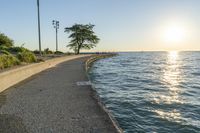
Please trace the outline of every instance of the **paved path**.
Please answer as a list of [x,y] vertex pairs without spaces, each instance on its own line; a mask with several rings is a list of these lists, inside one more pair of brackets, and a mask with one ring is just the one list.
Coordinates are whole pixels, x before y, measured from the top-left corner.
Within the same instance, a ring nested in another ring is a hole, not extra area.
[[114,127],[108,117],[106,113],[100,108],[95,100],[92,96],[92,91],[90,86],[77,86],[76,83],[78,81],[87,81],[88,79],[85,73],[84,68],[84,63],[87,57],[77,59],[65,62],[53,68],[47,70],[30,78],[23,82],[1,93],[0,94],[0,133],[115,133],[116,131]]

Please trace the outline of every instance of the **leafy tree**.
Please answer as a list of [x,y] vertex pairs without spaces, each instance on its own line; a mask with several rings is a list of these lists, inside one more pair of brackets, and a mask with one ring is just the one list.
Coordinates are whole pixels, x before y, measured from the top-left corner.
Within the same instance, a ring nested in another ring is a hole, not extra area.
[[0,46],[12,47],[13,45],[13,40],[12,40],[8,37],[2,33],[0,33]]
[[100,40],[95,34],[93,30],[94,25],[88,24],[85,25],[81,24],[75,24],[71,27],[69,27],[65,28],[65,32],[70,33],[69,38],[71,38],[71,40],[68,46],[67,44],[67,47],[69,47],[74,50],[75,54],[79,54],[81,49],[90,49],[94,48],[99,41]]

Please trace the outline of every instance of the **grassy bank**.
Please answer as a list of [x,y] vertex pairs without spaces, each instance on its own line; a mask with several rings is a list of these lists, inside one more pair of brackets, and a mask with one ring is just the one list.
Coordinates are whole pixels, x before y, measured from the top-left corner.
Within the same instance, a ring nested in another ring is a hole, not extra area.
[[23,47],[18,47],[14,46],[14,41],[7,36],[2,33],[0,33],[0,68],[1,70],[7,68],[18,65],[25,63],[30,63],[37,62],[37,59],[34,53],[27,49]]
[[26,63],[32,63],[37,62],[37,59],[34,53],[27,49],[22,47],[17,47],[11,46],[13,47],[0,46],[0,69],[3,69],[18,65]]
[[2,33],[0,33],[0,70],[7,69],[5,68],[10,68],[15,66],[27,64],[34,63],[47,60],[48,59],[53,58],[57,56],[61,56],[65,54],[64,53],[60,51],[55,51],[57,52],[52,51],[48,48],[44,49],[44,51],[42,51],[42,56],[41,56],[39,51],[38,50],[32,51],[22,46],[21,47],[15,46],[14,45],[14,41],[7,36]]

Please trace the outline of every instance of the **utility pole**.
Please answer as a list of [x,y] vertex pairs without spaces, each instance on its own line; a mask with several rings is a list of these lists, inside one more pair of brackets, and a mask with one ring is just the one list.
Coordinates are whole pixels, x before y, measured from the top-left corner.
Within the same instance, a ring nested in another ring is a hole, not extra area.
[[42,55],[41,48],[41,37],[40,24],[40,9],[39,5],[40,7],[39,0],[37,0],[37,4],[38,18],[38,30],[39,44],[39,51],[40,55]]
[[53,20],[52,23],[54,27],[56,30],[56,51],[58,51],[58,34],[57,36],[59,27],[59,21],[55,20]]

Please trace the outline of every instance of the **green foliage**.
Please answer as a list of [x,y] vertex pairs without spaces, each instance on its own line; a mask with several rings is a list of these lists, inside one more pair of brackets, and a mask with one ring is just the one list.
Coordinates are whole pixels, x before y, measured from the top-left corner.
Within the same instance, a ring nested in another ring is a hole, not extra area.
[[64,54],[64,53],[60,51],[56,51],[56,52],[53,53],[55,54]]
[[34,56],[34,52],[33,54],[32,52],[27,50],[23,50],[23,51],[18,53],[17,56],[17,57],[21,62],[32,63],[37,61],[37,59],[35,55]]
[[[37,55],[41,54],[39,53],[41,52],[38,50],[34,50],[33,53]],[[44,55],[45,54],[44,51],[41,51],[42,54]]]
[[40,54],[39,50],[34,50],[33,53],[36,54]]
[[17,53],[25,51],[29,51],[29,50],[23,47],[11,47],[7,50],[11,53]]
[[[37,60],[36,56],[30,51],[22,46],[20,47],[14,47],[13,44],[13,40],[12,40],[8,37],[5,35],[1,33],[0,34],[0,69],[5,69],[3,68],[11,67],[17,65],[21,64],[20,63],[20,62],[24,62],[29,63],[36,62]],[[16,58],[15,56],[16,54]]]
[[50,54],[53,54],[53,50],[52,52],[49,48],[45,48],[47,49],[44,49],[44,54],[48,54],[46,55]]
[[17,58],[10,54],[9,55],[3,54],[1,55],[0,56],[0,69],[2,69],[17,65],[21,64],[20,63],[20,62]]
[[14,40],[12,40],[8,37],[2,33],[0,33],[0,46],[12,47],[14,42],[12,41]]
[[8,51],[9,48],[6,46],[0,45],[0,50],[4,50]]
[[6,50],[0,50],[0,54],[10,55],[10,53]]
[[94,26],[95,25],[87,24],[86,25],[80,24],[75,24],[71,27],[69,27],[65,28],[65,32],[70,33],[69,38],[71,38],[71,40],[69,44],[69,45],[66,46],[71,48],[69,49],[73,49],[76,54],[79,54],[81,48],[82,49],[89,49],[94,48],[99,41],[100,40],[95,34],[93,30]]

